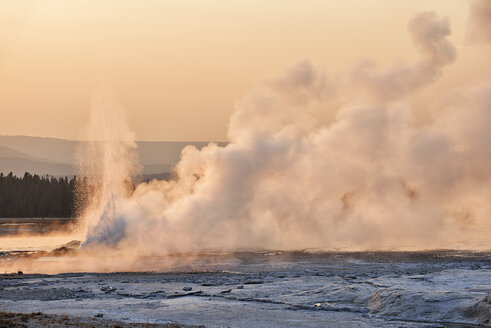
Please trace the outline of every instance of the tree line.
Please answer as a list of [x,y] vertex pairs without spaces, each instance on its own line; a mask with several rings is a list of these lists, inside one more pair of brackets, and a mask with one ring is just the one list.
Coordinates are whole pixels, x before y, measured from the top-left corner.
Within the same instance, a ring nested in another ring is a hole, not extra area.
[[34,217],[44,218],[49,217],[74,217],[76,213],[77,196],[76,191],[82,181],[75,176],[70,179],[67,177],[58,177],[40,176],[36,174],[32,175],[26,172],[23,177],[17,177],[11,173],[5,175],[0,172],[0,216],[5,218]]

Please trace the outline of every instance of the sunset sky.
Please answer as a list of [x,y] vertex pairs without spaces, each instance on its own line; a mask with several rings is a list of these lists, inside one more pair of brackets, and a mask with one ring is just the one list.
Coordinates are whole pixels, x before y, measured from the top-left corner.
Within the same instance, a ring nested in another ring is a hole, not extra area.
[[371,59],[383,66],[397,61],[412,62],[419,56],[407,31],[407,22],[419,11],[435,11],[440,16],[448,16],[452,27],[451,39],[457,50],[457,61],[443,69],[443,76],[435,83],[403,99],[421,112],[421,120],[430,119],[431,104],[438,95],[459,86],[484,80],[491,74],[490,47],[470,44],[466,37],[469,2],[465,0],[421,0],[403,1],[385,0],[221,1],[127,1],[48,0],[44,1],[1,0],[0,8],[0,135],[30,135],[77,139],[88,117],[91,100],[101,81],[110,85],[127,113],[129,125],[139,140],[226,140],[227,124],[236,102],[262,83],[265,78],[277,75],[302,60],[307,60],[333,78],[348,72],[362,60]]

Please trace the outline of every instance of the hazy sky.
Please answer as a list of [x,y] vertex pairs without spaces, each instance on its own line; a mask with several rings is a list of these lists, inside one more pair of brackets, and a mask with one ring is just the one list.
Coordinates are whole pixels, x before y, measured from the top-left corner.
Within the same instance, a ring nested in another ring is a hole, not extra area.
[[451,39],[458,51],[458,61],[444,69],[444,76],[439,81],[407,99],[409,103],[425,111],[434,96],[448,89],[483,79],[490,74],[489,48],[476,47],[464,42],[469,2],[465,0],[332,0],[272,1],[256,0],[240,1],[224,0],[204,1],[48,0],[42,1],[0,0],[0,134],[18,134],[79,139],[81,129],[88,118],[91,99],[101,80],[111,85],[127,113],[129,124],[139,140],[225,140],[228,121],[236,102],[267,77],[277,75],[300,60],[308,60],[334,77],[347,71],[361,60],[370,58],[382,65],[397,61],[410,61],[418,57],[407,31],[407,23],[417,12],[434,10],[441,16],[449,16],[452,28]]

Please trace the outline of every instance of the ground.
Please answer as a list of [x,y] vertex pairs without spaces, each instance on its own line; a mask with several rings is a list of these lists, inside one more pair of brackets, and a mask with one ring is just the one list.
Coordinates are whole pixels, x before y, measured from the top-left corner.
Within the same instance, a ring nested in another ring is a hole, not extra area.
[[[55,320],[60,325],[71,321],[91,324],[93,320],[102,320],[101,324],[113,324],[111,320],[123,326],[143,323],[164,325],[175,322],[186,325],[203,325],[207,327],[384,327],[417,328],[491,327],[491,253],[444,251],[430,252],[311,253],[303,252],[238,253],[223,255],[202,255],[189,262],[173,257],[171,261],[184,264],[168,272],[70,273],[56,275],[16,273],[2,275],[0,279],[0,310],[21,313],[42,312],[48,320]],[[158,267],[169,258],[145,258],[147,264]],[[32,315],[27,320],[46,320]]]

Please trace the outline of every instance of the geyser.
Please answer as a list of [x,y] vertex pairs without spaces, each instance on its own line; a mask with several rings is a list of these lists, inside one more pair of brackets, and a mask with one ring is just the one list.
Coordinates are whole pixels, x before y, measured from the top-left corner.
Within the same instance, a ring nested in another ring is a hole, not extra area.
[[83,246],[91,244],[94,239],[99,243],[103,241],[109,245],[115,245],[125,234],[125,222],[123,217],[118,218],[118,214],[126,197],[132,193],[133,187],[131,180],[140,170],[136,153],[136,145],[133,134],[127,125],[124,113],[119,104],[110,94],[107,90],[102,90],[93,98],[90,119],[85,131],[86,141],[81,144],[78,154],[80,174],[86,178],[86,184],[80,192],[84,194],[81,198],[86,200],[85,209],[83,213],[83,227],[88,233]]
[[[83,217],[87,233],[83,248],[101,247],[139,255],[164,254],[212,250],[271,249],[343,249],[347,250],[453,248],[481,249],[490,247],[491,225],[491,171],[488,166],[491,160],[491,82],[452,91],[449,97],[455,101],[441,109],[434,121],[422,126],[414,122],[413,109],[399,98],[435,80],[456,57],[455,49],[448,39],[450,23],[433,13],[424,13],[416,16],[408,28],[422,57],[417,63],[381,69],[365,64],[357,68],[348,83],[335,87],[308,62],[302,62],[278,78],[269,79],[264,87],[241,100],[230,120],[228,135],[230,143],[223,147],[211,144],[201,150],[189,146],[184,149],[173,180],[141,183],[133,188],[131,177],[138,174],[134,137],[126,123],[119,107],[98,97],[93,106],[88,142],[81,153],[83,175],[89,176],[93,190]],[[349,104],[338,109],[332,122],[324,126],[316,120],[315,109],[327,107],[334,97],[350,99]],[[357,92],[360,85],[373,97],[361,104]]]

